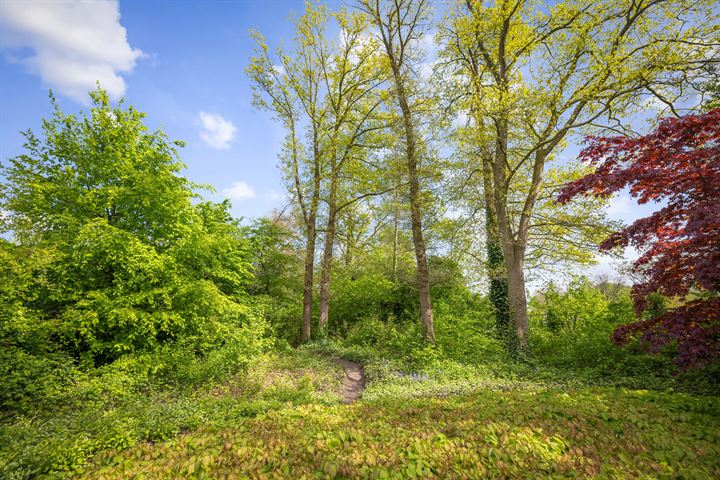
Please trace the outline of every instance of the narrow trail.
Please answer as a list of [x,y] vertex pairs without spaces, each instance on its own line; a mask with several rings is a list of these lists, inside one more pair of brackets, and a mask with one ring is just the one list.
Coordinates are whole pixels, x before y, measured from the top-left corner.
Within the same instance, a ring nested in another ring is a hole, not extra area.
[[345,371],[345,376],[342,382],[342,402],[346,404],[352,403],[359,399],[365,387],[365,377],[362,365],[358,363],[342,358],[338,358],[337,363],[341,365]]

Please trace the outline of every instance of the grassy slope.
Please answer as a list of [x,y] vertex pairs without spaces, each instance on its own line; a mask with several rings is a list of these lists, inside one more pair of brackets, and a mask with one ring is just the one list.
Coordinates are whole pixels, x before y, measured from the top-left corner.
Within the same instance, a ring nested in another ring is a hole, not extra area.
[[268,354],[254,359],[247,372],[229,377],[220,383],[201,385],[190,389],[153,384],[136,391],[123,390],[123,395],[109,395],[91,402],[75,401],[36,411],[31,414],[0,417],[0,479],[23,479],[45,474],[64,476],[82,472],[83,465],[99,451],[113,448],[122,450],[141,442],[158,442],[177,437],[181,432],[194,431],[203,426],[227,427],[264,412],[305,404],[334,405],[340,401],[342,370],[339,366],[310,352],[288,351]]
[[[255,359],[247,373],[188,391],[163,388],[131,395],[121,401],[9,419],[0,425],[0,478],[26,478],[42,473],[83,478],[283,478],[429,477],[456,478],[503,477],[521,478],[570,476],[720,478],[720,397],[634,390],[611,385],[591,386],[583,379],[545,381],[542,372],[521,373],[502,365],[463,365],[446,358],[433,359],[426,368],[410,367],[401,360],[331,345],[272,353]],[[342,372],[328,357],[342,355],[365,361],[368,384],[362,401],[350,406],[338,405]]]
[[720,478],[720,402],[716,399],[604,388],[565,390],[550,389],[485,390],[444,398],[398,399],[387,397],[346,407],[310,405],[284,409],[239,422],[232,428],[207,428],[162,444],[142,444],[121,453],[107,452],[97,458],[94,468],[86,473],[87,478],[181,478],[191,476],[274,478],[438,477],[451,478],[564,476],[643,477],[681,476],[685,478]]

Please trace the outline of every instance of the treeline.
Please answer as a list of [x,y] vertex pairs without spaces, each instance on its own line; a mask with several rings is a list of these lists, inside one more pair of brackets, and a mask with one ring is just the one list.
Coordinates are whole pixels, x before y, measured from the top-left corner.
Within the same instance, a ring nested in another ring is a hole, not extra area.
[[304,262],[302,342],[312,338],[316,296],[318,336],[328,334],[335,259],[341,251],[348,263],[357,262],[372,242],[390,244],[391,280],[396,278],[400,253],[413,252],[419,323],[426,341],[435,343],[432,285],[432,256],[460,265],[466,277],[488,285],[498,335],[512,354],[527,352],[529,333],[526,275],[591,263],[594,246],[619,227],[604,216],[605,197],[579,197],[561,206],[554,201],[562,185],[585,176],[590,169],[560,156],[574,136],[603,132],[630,134],[633,115],[645,112],[652,101],[673,112],[693,88],[704,89],[704,80],[714,76],[717,25],[697,18],[715,18],[712,2],[661,1],[657,2],[596,1],[562,2],[546,5],[522,1],[456,2],[440,14],[425,0],[378,1],[357,1],[351,9],[331,11],[321,3],[308,3],[304,14],[295,20],[296,35],[289,47],[272,49],[259,32],[254,34],[259,44],[247,70],[255,88],[255,105],[270,112],[286,131],[281,163],[292,202],[291,223],[301,235]]

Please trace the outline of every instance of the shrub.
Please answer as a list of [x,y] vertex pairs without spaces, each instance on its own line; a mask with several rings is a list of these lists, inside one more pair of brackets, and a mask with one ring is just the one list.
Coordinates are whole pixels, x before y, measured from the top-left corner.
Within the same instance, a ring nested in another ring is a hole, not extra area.
[[380,274],[370,274],[361,276],[357,278],[345,272],[338,272],[332,283],[329,327],[330,331],[336,334],[341,334],[348,331],[351,326],[365,319],[375,319],[379,321],[386,321],[396,317],[398,310],[398,289],[394,283]]

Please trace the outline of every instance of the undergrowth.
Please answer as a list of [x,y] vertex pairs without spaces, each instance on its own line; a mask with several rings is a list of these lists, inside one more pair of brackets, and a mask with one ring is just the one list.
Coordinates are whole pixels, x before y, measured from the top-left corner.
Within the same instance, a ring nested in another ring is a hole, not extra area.
[[[212,426],[222,427],[236,424],[241,419],[293,405],[309,404],[330,405],[339,403],[342,369],[333,363],[303,350],[285,349],[256,357],[241,371],[187,388],[184,384],[175,385],[151,378],[140,388],[87,403],[74,402],[24,415],[5,415],[0,426],[0,478],[13,479],[28,478],[44,474],[79,474],[96,452],[107,449],[121,450],[143,442],[155,443],[175,438],[182,433]],[[107,374],[106,381],[112,380],[112,375]]]
[[85,472],[85,478],[183,478],[187,477],[258,478],[529,478],[534,477],[597,476],[605,478],[657,477],[712,478],[720,475],[720,424],[717,414],[720,404],[717,399],[606,388],[589,388],[566,391],[557,389],[486,391],[444,398],[411,399],[400,402],[391,396],[358,403],[349,407],[309,405],[269,412],[228,428],[206,428],[159,445],[142,444],[121,453],[109,451],[99,456],[92,468]]

